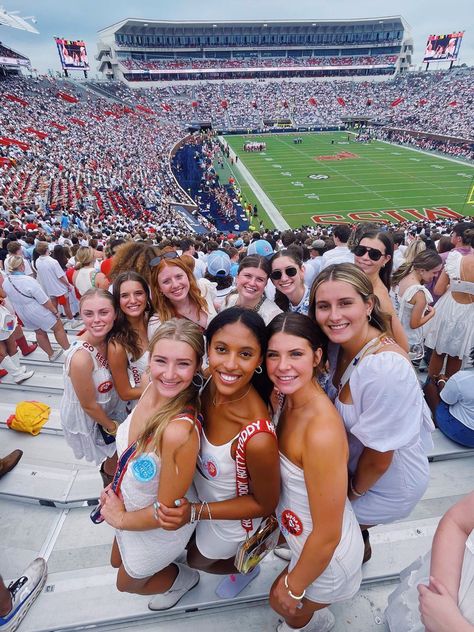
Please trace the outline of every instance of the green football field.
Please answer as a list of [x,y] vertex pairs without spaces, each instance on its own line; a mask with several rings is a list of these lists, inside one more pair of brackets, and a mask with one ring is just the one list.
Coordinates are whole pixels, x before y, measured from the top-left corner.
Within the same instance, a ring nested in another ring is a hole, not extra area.
[[[226,136],[225,140],[236,153],[251,177],[247,178],[233,165],[227,165],[224,177],[228,174],[227,168],[231,170],[241,189],[245,200],[258,205],[260,217],[268,227],[274,224],[264,211],[259,187],[292,228],[305,224],[379,220],[397,221],[463,215],[474,215],[474,166],[449,160],[378,141],[367,144],[357,142],[345,132],[330,133],[279,134],[256,136]],[[243,152],[244,141],[266,141],[266,152]],[[300,144],[294,144],[293,139],[299,135],[304,141]]]

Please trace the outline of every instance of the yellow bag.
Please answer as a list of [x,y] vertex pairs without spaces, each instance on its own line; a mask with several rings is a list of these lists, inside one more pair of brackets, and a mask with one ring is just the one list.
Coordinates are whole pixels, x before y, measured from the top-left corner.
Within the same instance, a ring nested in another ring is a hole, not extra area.
[[35,435],[39,434],[42,427],[47,421],[51,410],[49,406],[43,403],[35,401],[22,401],[16,405],[15,414],[11,415],[7,420],[7,424],[9,428],[22,432],[26,432]]

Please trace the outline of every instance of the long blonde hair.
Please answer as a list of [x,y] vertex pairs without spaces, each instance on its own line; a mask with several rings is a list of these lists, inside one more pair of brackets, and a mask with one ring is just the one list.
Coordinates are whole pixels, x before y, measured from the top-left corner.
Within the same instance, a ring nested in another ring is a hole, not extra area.
[[[190,428],[190,436],[196,424],[195,419],[200,409],[199,396],[199,388],[192,383],[188,387],[162,406],[150,416],[146,422],[144,431],[140,436],[137,443],[137,453],[144,452],[148,444],[152,443],[156,452],[160,452],[164,432],[171,421],[182,415],[190,416],[193,420],[193,424]],[[204,354],[204,338],[199,326],[186,319],[173,318],[160,325],[149,343],[149,352],[151,356],[156,345],[160,340],[171,340],[184,342],[192,348],[196,355],[198,369]]]

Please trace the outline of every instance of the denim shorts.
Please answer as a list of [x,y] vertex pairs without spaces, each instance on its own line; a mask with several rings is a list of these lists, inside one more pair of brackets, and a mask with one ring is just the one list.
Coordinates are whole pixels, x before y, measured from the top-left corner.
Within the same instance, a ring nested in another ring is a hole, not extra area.
[[442,401],[437,405],[435,417],[437,425],[442,432],[451,440],[463,446],[470,448],[474,448],[474,430],[467,427],[450,413],[448,405]]

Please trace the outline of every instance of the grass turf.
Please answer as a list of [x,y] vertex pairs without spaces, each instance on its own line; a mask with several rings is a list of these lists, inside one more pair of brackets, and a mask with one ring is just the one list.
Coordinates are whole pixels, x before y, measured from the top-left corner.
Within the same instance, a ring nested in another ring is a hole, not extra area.
[[[254,178],[289,224],[294,227],[321,221],[328,223],[339,220],[350,221],[378,219],[398,222],[397,216],[413,220],[423,216],[423,209],[447,208],[463,215],[474,215],[474,197],[472,190],[474,182],[474,166],[466,163],[462,164],[431,155],[377,141],[367,144],[349,141],[347,132],[331,133],[280,134],[256,136],[226,136],[225,139]],[[226,168],[233,170],[246,200],[258,204],[260,217],[268,227],[272,225],[251,188],[231,165]],[[267,151],[251,153],[242,151],[245,140],[261,140],[267,143]],[[348,151],[356,156],[338,160],[318,160],[318,156],[331,156]],[[304,138],[302,144],[294,144],[293,139],[297,136]],[[311,179],[310,175],[329,176],[324,179]],[[416,210],[420,216],[404,209]],[[393,215],[386,215],[387,210],[392,211]]]

